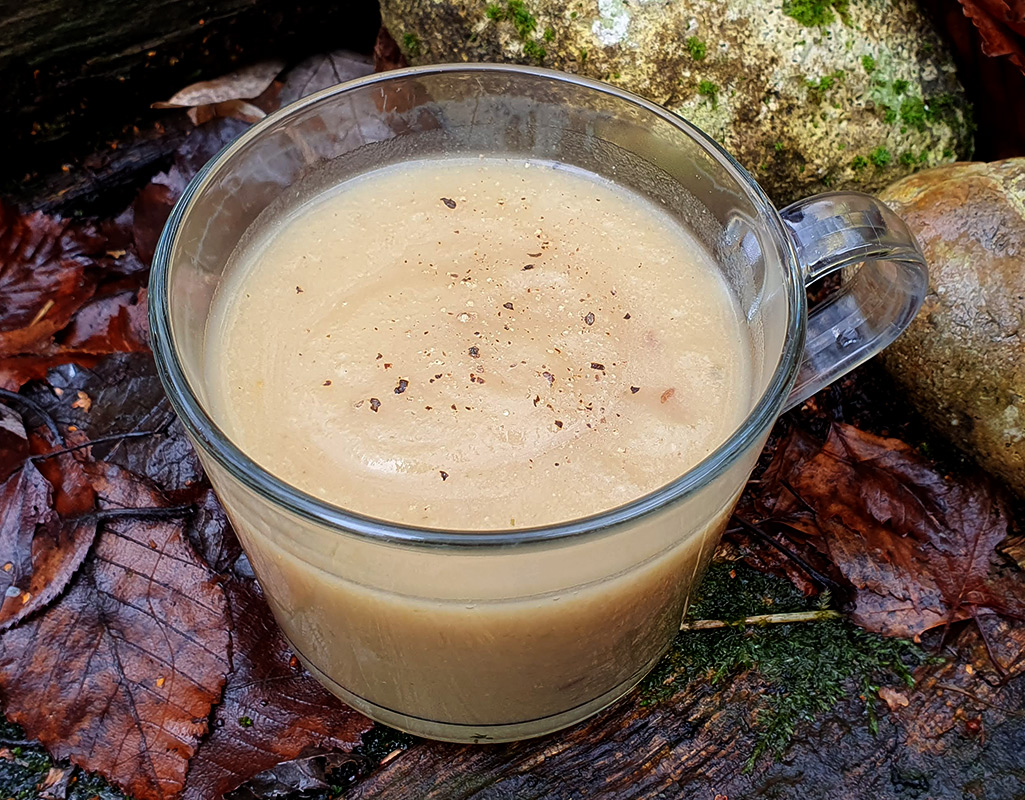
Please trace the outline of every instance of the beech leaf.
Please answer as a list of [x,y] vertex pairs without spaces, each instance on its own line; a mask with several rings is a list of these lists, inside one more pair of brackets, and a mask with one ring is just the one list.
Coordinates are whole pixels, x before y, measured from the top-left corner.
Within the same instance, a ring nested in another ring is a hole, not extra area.
[[[0,638],[0,689],[5,697],[7,715],[60,759],[65,758],[120,785],[139,800],[168,800],[182,792],[188,763],[206,732],[210,709],[220,695],[228,668],[227,655],[228,638],[224,594],[216,579],[183,539],[181,520],[151,520],[126,518],[105,521],[90,557],[75,576],[60,602],[28,618]],[[98,464],[91,475],[104,509],[166,507],[169,503],[148,484],[115,466]]]
[[347,752],[360,742],[362,734],[374,726],[370,720],[341,703],[306,672],[292,654],[277,627],[255,581],[236,576],[225,583],[233,627],[232,641],[233,669],[226,685],[222,702],[215,711],[212,731],[193,759],[183,800],[216,800],[279,763],[294,759],[310,747]]
[[284,67],[284,61],[274,60],[251,65],[211,80],[197,82],[182,89],[166,101],[153,103],[152,107],[158,109],[176,109],[206,106],[236,100],[251,100],[262,94],[271,84]]

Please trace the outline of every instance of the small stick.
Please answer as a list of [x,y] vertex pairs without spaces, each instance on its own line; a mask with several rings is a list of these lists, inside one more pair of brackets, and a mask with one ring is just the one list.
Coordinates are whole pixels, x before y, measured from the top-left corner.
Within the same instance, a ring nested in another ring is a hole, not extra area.
[[125,439],[140,438],[158,434],[159,430],[153,431],[138,431],[102,436],[82,443],[77,445],[45,453],[30,456],[30,460],[37,461],[64,454],[96,445],[113,441],[120,441]]
[[1021,711],[1016,711],[990,702],[968,691],[949,684],[936,682],[937,688],[961,694],[970,698],[974,701],[999,711],[1013,717],[1021,718],[1025,718],[1025,712]]
[[40,743],[24,739],[11,738],[2,736],[0,736],[0,745],[11,747],[40,746]]
[[823,621],[842,618],[842,613],[832,610],[815,610],[811,611],[769,614],[750,616],[734,622],[719,620],[696,620],[684,621],[680,627],[680,631],[694,631],[769,625]]
[[42,407],[30,399],[19,394],[5,389],[0,389],[0,399],[4,400],[7,404],[13,403],[18,404],[39,416],[44,422],[59,444],[64,445],[64,440],[55,421]]
[[748,532],[754,535],[767,544],[776,549],[803,569],[805,573],[821,586],[837,595],[842,589],[837,583],[821,573],[795,552],[779,542],[751,522],[736,514],[732,517]]
[[191,504],[167,507],[121,508],[104,509],[65,519],[65,523],[78,524],[89,522],[99,522],[117,519],[157,520],[180,517],[192,512],[195,507]]

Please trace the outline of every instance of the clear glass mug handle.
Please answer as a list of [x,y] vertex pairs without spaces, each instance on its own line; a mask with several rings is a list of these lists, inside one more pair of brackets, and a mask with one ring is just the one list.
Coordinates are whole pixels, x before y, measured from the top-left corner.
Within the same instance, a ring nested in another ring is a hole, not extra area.
[[902,220],[879,200],[868,195],[854,192],[838,192],[818,195],[794,203],[779,212],[794,244],[806,285],[837,270],[844,270],[842,286],[809,313],[805,350],[797,379],[783,410],[790,409],[885,348],[897,338],[916,316],[928,291],[928,268],[917,242]]

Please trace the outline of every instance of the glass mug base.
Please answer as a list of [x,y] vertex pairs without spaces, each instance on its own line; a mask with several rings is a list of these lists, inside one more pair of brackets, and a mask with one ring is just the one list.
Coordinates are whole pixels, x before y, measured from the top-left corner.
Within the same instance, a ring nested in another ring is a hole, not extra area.
[[660,654],[627,680],[593,700],[562,712],[536,719],[500,724],[461,724],[432,720],[413,716],[378,705],[347,690],[308,660],[286,634],[285,639],[300,662],[318,682],[347,705],[375,721],[409,734],[429,739],[464,744],[504,743],[539,737],[559,731],[577,724],[601,712],[631,692],[660,660],[664,652]]

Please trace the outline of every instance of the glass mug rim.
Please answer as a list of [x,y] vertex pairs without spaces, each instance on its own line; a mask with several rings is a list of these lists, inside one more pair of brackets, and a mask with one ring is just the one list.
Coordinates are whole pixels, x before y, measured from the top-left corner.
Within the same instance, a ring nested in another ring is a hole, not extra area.
[[[775,422],[797,374],[805,338],[807,303],[801,269],[793,243],[775,206],[754,179],[721,145],[687,120],[635,94],[602,82],[551,69],[511,64],[439,64],[378,73],[333,86],[300,99],[272,113],[223,147],[191,180],[169,216],[155,250],[148,291],[151,345],[159,374],[173,408],[193,438],[235,479],[273,504],[339,534],[353,534],[384,543],[471,548],[518,545],[589,537],[644,517],[687,498],[723,474]],[[527,528],[447,530],[407,525],[363,515],[314,496],[281,480],[246,454],[214,422],[191,387],[177,350],[171,322],[169,278],[174,252],[183,223],[208,184],[222,169],[230,168],[232,157],[249,143],[309,107],[379,84],[426,76],[460,73],[502,73],[538,78],[617,98],[665,121],[696,142],[723,167],[760,213],[760,224],[770,229],[783,272],[788,316],[782,350],[768,384],[749,413],[728,438],[700,462],[669,483],[624,505],[566,522]]]

